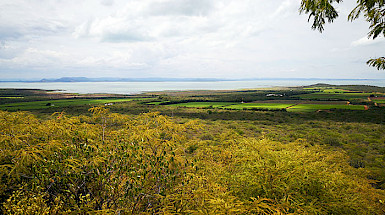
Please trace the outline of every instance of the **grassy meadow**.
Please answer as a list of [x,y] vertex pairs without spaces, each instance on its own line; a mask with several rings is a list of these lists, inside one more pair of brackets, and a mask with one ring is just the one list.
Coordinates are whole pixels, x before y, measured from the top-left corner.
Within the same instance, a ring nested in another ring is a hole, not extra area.
[[350,110],[365,110],[365,109],[364,105],[352,105],[344,104],[346,105],[336,104],[297,104],[297,105],[290,107],[291,108],[287,111],[308,111],[327,110],[338,109],[343,110],[341,109]]
[[36,110],[57,107],[57,108],[61,108],[70,106],[91,105],[107,104],[119,102],[125,102],[134,100],[132,99],[59,99],[61,100],[38,101],[22,102],[18,102],[0,105],[0,109],[3,110],[7,110],[11,111],[18,110]]
[[372,98],[371,100],[376,103],[381,104],[385,104],[385,98],[381,97],[379,98]]

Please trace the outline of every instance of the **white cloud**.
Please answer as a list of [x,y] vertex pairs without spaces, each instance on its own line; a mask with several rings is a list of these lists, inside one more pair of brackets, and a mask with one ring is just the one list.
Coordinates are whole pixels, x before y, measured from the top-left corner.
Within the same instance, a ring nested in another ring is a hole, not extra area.
[[282,18],[291,14],[292,14],[293,10],[298,10],[298,6],[300,1],[298,0],[286,0],[282,2],[272,15],[269,16],[274,19],[274,18],[278,18],[278,17]]
[[114,4],[114,0],[101,0],[101,4],[107,6],[112,6]]
[[85,37],[96,38],[100,41],[111,42],[126,42],[149,41],[160,40],[170,38],[177,38],[188,39],[192,37],[200,38],[206,38],[215,37],[214,40],[222,38],[229,40],[256,35],[265,29],[268,24],[265,23],[267,14],[259,8],[260,6],[259,2],[246,0],[232,1],[219,1],[183,0],[165,0],[161,1],[157,0],[152,0],[148,1],[133,1],[129,3],[122,9],[106,17],[101,17],[86,21],[76,28],[73,34],[76,37]]
[[145,12],[151,15],[160,16],[206,16],[210,13],[213,8],[214,2],[211,0],[165,0],[161,1],[153,1],[146,6]]
[[385,38],[380,36],[381,37],[379,37],[374,40],[367,37],[363,37],[359,39],[352,42],[351,45],[351,46],[355,47],[360,46],[367,46],[369,45],[382,44],[380,43],[384,44],[385,40]]
[[[355,71],[364,77],[372,71],[364,65],[351,64],[352,59],[364,59],[382,54],[385,49],[383,39],[373,41],[364,39],[354,40],[367,33],[367,23],[363,22],[346,23],[344,16],[340,20],[328,26],[323,34],[310,30],[311,23],[307,23],[307,16],[298,14],[299,0],[268,1],[262,0],[103,0],[96,1],[92,0],[14,0],[0,2],[0,77],[10,76],[1,71],[14,71],[10,68],[26,71],[37,71],[34,75],[42,78],[46,75],[37,70],[51,71],[51,75],[62,76],[63,71],[81,76],[91,76],[96,74],[103,76],[138,77],[145,76],[199,77],[245,78],[267,76],[278,77],[287,76],[317,77],[324,76],[345,77],[350,72]],[[349,11],[341,3],[341,12]]]
[[135,1],[128,3],[123,10],[119,10],[114,14],[102,18],[98,18],[85,22],[77,27],[73,35],[77,37],[88,37],[97,38],[101,41],[114,42],[130,42],[154,40],[160,39],[164,37],[171,37],[185,35],[197,34],[202,33],[202,30],[209,29],[207,26],[207,19],[199,15],[205,13],[204,6],[199,9],[194,8],[198,1],[193,1],[147,1],[146,3]]
[[17,68],[27,67],[34,68],[42,68],[47,66],[51,66],[62,65],[63,61],[69,57],[69,56],[64,53],[51,50],[38,49],[34,48],[30,47],[32,48],[28,48],[22,52],[17,54],[17,55],[7,58],[0,59],[1,64],[6,65]]

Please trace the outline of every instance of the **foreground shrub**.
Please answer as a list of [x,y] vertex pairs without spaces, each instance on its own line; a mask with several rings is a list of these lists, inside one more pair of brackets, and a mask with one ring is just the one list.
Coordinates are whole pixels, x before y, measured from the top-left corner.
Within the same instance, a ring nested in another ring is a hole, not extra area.
[[[105,109],[93,109],[93,118],[81,117],[67,118],[61,114],[53,116],[52,120],[40,121],[31,115],[24,113],[12,113],[0,112],[1,132],[0,147],[1,187],[0,194],[4,213],[19,214],[25,213],[38,214],[64,212],[83,213],[94,211],[104,212],[135,213],[143,212],[154,213],[163,210],[171,210],[177,208],[179,199],[171,199],[172,195],[183,194],[183,185],[188,183],[186,175],[193,166],[181,157],[177,144],[182,144],[186,139],[184,133],[188,125],[181,125],[173,123],[166,118],[152,113],[129,119],[122,115],[109,114]],[[172,203],[175,208],[165,208]]]
[[232,128],[212,138],[204,138],[199,134],[202,124],[194,121],[175,123],[171,119],[156,113],[146,113],[135,117],[111,113],[105,108],[92,108],[92,117],[67,117],[61,113],[54,114],[49,120],[39,120],[31,114],[19,112],[11,113],[0,111],[0,200],[2,213],[8,214],[261,214],[297,213],[306,214],[380,214],[384,212],[385,195],[383,191],[372,188],[363,170],[350,167],[345,154],[320,147],[307,145],[305,141],[288,144],[284,144],[263,139],[244,138]]
[[211,173],[210,177],[218,179],[217,183],[225,187],[239,200],[243,202],[249,213],[273,214],[277,213],[316,214],[382,214],[385,210],[384,203],[385,191],[374,189],[371,185],[371,181],[367,179],[365,170],[352,168],[348,162],[345,153],[337,151],[331,151],[320,146],[312,146],[303,141],[285,144],[264,139],[260,140],[240,138],[231,144],[225,141],[218,147],[214,145],[205,149],[200,150],[200,156],[206,167],[205,174]]

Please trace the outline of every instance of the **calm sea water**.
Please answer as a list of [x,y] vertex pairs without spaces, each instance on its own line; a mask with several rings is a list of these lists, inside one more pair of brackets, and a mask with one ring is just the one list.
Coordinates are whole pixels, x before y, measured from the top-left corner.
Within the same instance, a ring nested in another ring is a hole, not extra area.
[[0,82],[0,88],[13,88],[34,89],[55,90],[73,93],[79,93],[83,94],[90,93],[102,93],[125,94],[135,94],[143,92],[172,90],[170,91],[181,90],[227,90],[250,89],[273,87],[304,86],[319,83],[323,83],[339,85],[368,85],[385,87],[385,81],[383,78],[378,80],[264,80],[242,81],[226,81],[204,82],[67,82],[53,82],[49,83],[39,82]]

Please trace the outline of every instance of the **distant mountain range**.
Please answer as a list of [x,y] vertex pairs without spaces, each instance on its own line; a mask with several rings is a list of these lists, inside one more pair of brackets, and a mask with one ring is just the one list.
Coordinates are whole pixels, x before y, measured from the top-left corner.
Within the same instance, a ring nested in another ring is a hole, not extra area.
[[77,77],[61,77],[63,78],[55,79],[41,79],[40,82],[202,82],[221,81],[225,81],[225,79],[205,78],[107,78],[109,77],[103,78],[97,78]]

